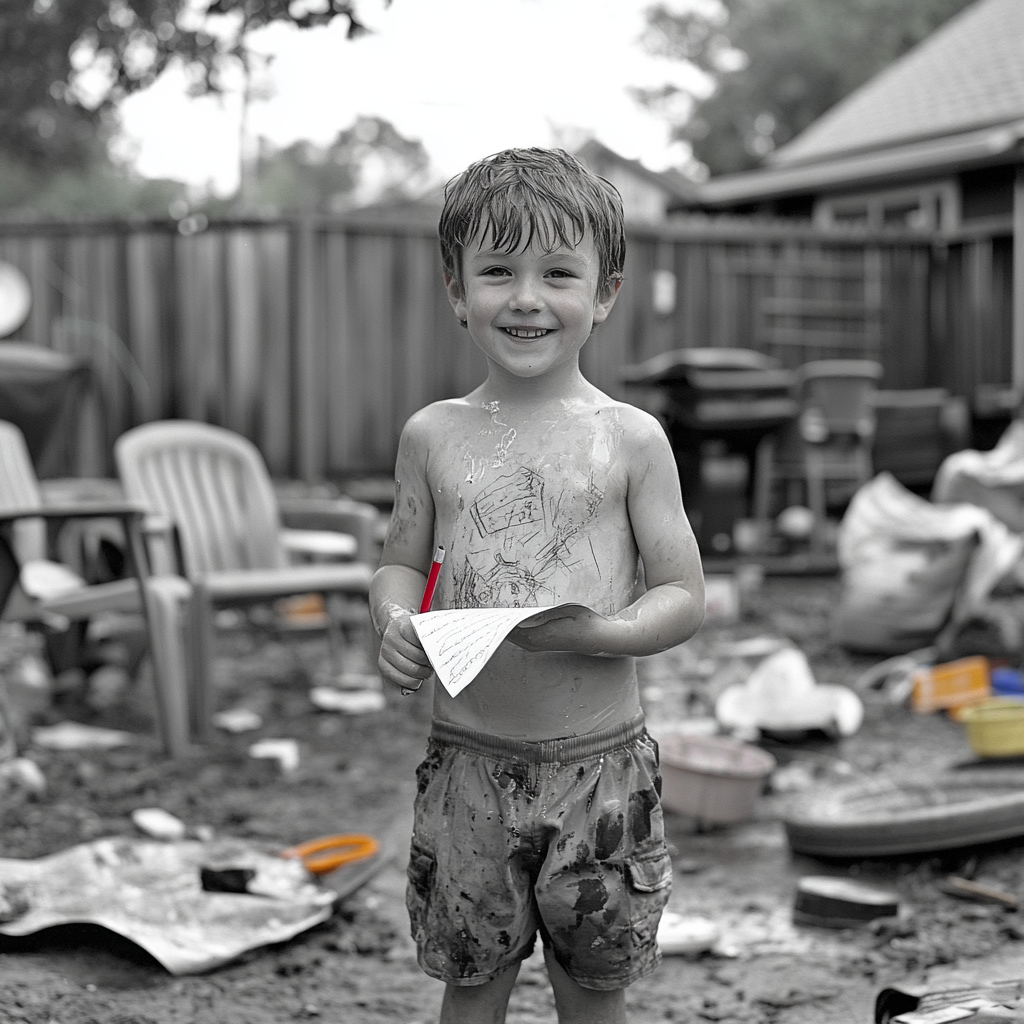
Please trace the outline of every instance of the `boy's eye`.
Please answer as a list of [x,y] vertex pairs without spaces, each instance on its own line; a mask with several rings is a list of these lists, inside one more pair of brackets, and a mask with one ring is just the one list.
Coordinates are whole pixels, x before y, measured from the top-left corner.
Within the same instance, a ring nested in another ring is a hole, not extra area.
[[486,268],[483,272],[483,276],[505,276],[509,274],[508,268],[501,266],[492,266]]
[[554,269],[548,272],[547,276],[557,278],[570,278],[575,276],[571,271],[559,268],[558,269]]

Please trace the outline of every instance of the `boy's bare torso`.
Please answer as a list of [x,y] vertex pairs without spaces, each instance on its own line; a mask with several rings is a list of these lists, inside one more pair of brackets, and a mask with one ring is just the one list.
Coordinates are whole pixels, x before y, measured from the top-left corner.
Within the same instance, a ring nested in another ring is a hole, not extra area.
[[[639,412],[591,389],[582,397],[547,404],[538,411],[512,408],[471,395],[424,409],[431,441],[424,468],[434,503],[434,535],[446,554],[433,608],[530,607],[577,601],[603,614],[612,614],[632,602],[638,574],[638,554],[627,507],[632,435]],[[434,709],[435,717],[489,733],[531,739],[574,735],[607,728],[634,717],[640,709],[633,659],[551,652],[535,654],[505,642],[473,683],[454,700],[438,686]]]

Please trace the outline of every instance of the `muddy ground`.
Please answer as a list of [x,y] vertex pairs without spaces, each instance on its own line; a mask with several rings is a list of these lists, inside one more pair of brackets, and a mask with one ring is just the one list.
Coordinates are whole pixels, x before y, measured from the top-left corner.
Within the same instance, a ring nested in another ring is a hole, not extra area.
[[[390,694],[384,711],[352,717],[315,710],[308,691],[328,664],[325,641],[312,635],[273,639],[238,628],[221,635],[217,670],[219,706],[249,705],[264,717],[258,733],[218,733],[210,746],[174,764],[162,758],[154,741],[145,678],[106,709],[72,686],[42,712],[48,722],[69,718],[139,732],[138,744],[105,752],[56,753],[29,746],[24,752],[43,769],[48,790],[38,799],[8,792],[0,805],[0,857],[38,857],[99,836],[137,834],[129,814],[138,807],[159,805],[192,827],[281,845],[336,832],[368,832],[382,839],[386,862],[374,879],[341,903],[329,921],[280,946],[264,948],[203,976],[174,977],[137,947],[94,927],[68,926],[25,939],[0,939],[0,1021],[33,1024],[253,1024],[293,1021],[330,1021],[348,1024],[411,1024],[436,1020],[442,987],[418,972],[404,912],[404,864],[415,772],[428,728],[428,697]],[[790,854],[778,813],[790,794],[766,792],[752,822],[709,830],[675,814],[666,815],[676,869],[670,909],[713,919],[724,937],[715,953],[668,957],[658,972],[628,992],[632,1020],[856,1024],[871,1021],[876,993],[888,983],[965,981],[1024,976],[1024,933],[1017,912],[943,895],[937,883],[954,871],[1024,896],[1024,842],[998,844],[944,854],[870,861],[824,861]],[[828,616],[840,586],[835,578],[768,577],[736,625],[707,625],[690,644],[640,664],[651,723],[709,713],[722,645],[731,639],[769,634],[790,637],[807,651],[819,682],[851,684],[872,660],[851,657],[828,643]],[[919,716],[873,691],[866,693],[866,721],[857,735],[839,742],[821,736],[770,746],[793,785],[948,766],[973,759],[961,727],[941,715]],[[878,882],[898,892],[904,916],[852,931],[794,927],[791,917],[796,879],[805,874],[831,874]],[[507,1019],[514,1024],[555,1020],[542,960],[530,958],[520,975]],[[294,737],[301,743],[302,763],[291,776],[248,756],[247,748],[259,736]]]

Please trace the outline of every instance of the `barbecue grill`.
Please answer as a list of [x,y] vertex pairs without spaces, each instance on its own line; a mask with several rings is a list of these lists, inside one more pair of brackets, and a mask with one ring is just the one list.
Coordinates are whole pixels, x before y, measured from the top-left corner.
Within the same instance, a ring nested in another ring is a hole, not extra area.
[[732,527],[736,519],[748,516],[753,485],[755,452],[762,439],[796,417],[799,408],[793,396],[794,374],[773,358],[754,350],[739,348],[691,348],[665,353],[623,369],[621,379],[626,385],[656,389],[663,394],[662,415],[676,459],[686,508],[702,549],[721,554],[732,548]]

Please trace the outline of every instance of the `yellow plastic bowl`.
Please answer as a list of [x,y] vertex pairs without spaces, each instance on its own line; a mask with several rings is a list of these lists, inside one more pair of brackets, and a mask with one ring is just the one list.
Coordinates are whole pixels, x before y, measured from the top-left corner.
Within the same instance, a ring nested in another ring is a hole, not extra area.
[[994,700],[962,708],[958,717],[965,726],[969,743],[975,753],[984,757],[1006,757],[1024,755],[1024,702],[1012,700]]

